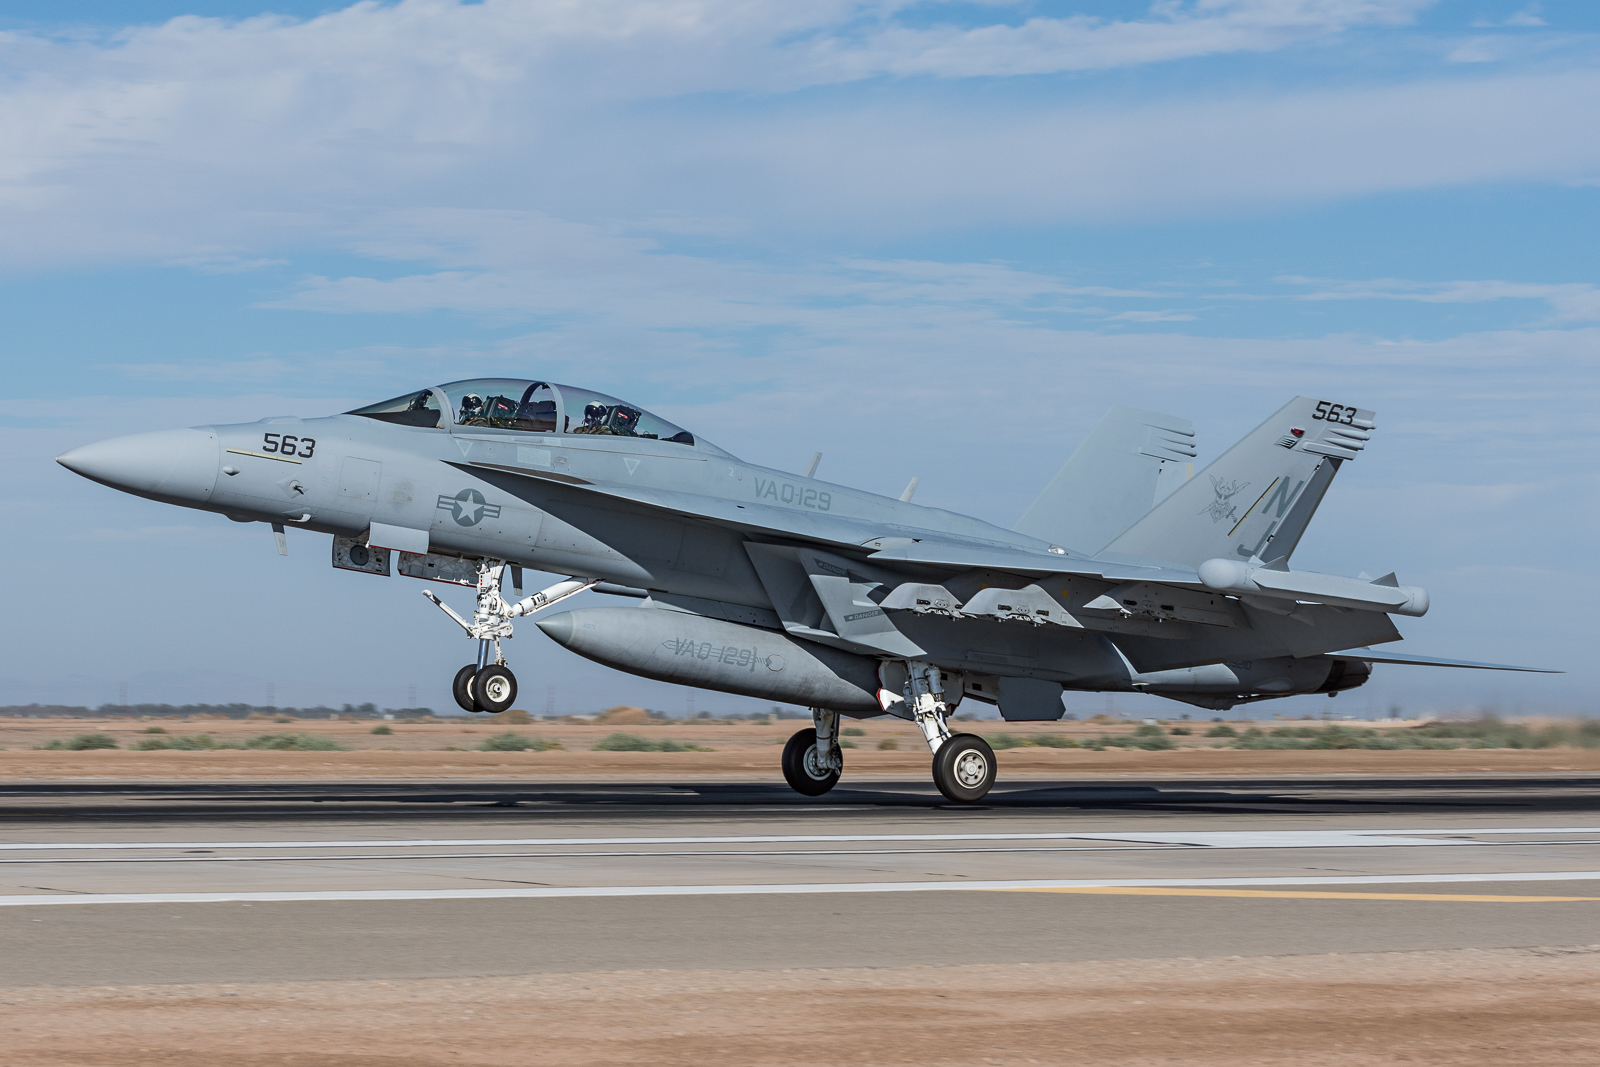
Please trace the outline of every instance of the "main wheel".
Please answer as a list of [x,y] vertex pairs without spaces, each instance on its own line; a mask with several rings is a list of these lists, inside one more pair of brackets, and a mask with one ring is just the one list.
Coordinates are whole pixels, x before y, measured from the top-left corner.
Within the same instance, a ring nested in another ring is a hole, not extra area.
[[934,756],[932,772],[935,784],[945,797],[955,803],[970,803],[982,799],[994,784],[996,773],[996,761],[992,748],[981,737],[970,734],[957,734],[945,742]]
[[487,712],[498,713],[508,710],[514,704],[517,693],[517,684],[513,673],[504,665],[492,664],[477,673],[473,686],[473,694],[480,709]]
[[829,766],[824,763],[818,749],[815,729],[804,729],[794,734],[785,745],[782,757],[783,774],[788,784],[798,792],[807,796],[819,796],[831,790],[839,780],[841,771],[835,766]]
[[478,669],[477,664],[470,664],[461,668],[457,673],[452,684],[452,695],[462,709],[469,712],[476,712],[480,710],[474,698],[474,682]]

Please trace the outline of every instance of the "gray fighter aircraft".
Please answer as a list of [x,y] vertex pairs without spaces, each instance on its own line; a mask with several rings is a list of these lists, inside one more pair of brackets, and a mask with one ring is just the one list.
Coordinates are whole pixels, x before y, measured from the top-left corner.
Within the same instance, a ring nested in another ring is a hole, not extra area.
[[[1526,670],[1372,650],[1401,638],[1389,616],[1425,614],[1429,595],[1388,575],[1352,578],[1292,569],[1288,562],[1339,467],[1357,458],[1374,430],[1374,413],[1351,404],[1297,396],[1194,478],[1194,430],[1185,419],[1119,407],[1105,417],[1013,529],[910,502],[916,479],[898,500],[816,480],[819,453],[801,475],[751,465],[640,407],[593,391],[539,381],[482,378],[427,388],[336,416],[158,431],[83,446],[57,457],[68,470],[131,494],[271,525],[282,554],[288,525],[332,535],[332,566],[373,575],[403,575],[475,588],[477,605],[470,621],[427,594],[478,644],[478,659],[457,672],[452,691],[464,710],[498,712],[512,707],[518,687],[501,648],[514,622],[586,589],[640,600],[637,606],[569,610],[536,623],[554,641],[590,659],[643,677],[812,707],[815,725],[790,739],[781,762],[790,785],[813,797],[832,789],[842,771],[838,716],[896,715],[918,725],[933,755],[933,781],[955,803],[981,799],[995,781],[996,756],[980,736],[950,732],[949,717],[964,699],[995,704],[1006,721],[1060,719],[1064,690],[1146,692],[1210,709],[1296,694],[1341,692],[1367,682],[1374,662]],[[522,567],[573,576],[523,599]]]

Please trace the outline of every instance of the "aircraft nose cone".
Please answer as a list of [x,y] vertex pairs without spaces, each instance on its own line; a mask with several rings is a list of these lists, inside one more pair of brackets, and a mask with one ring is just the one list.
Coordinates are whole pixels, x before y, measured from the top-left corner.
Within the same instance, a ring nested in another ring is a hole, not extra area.
[[573,635],[573,624],[570,612],[564,612],[556,615],[536,620],[536,625],[552,639],[563,646],[570,646]]
[[56,457],[58,463],[77,474],[125,492],[181,504],[203,503],[209,499],[218,475],[219,451],[216,435],[208,429],[177,429],[125,436],[75,448]]

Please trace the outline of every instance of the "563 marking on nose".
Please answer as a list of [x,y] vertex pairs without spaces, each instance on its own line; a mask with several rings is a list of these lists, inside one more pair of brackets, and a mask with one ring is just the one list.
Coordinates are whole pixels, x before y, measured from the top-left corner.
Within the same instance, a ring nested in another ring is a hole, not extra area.
[[316,443],[315,439],[290,435],[283,435],[265,432],[263,440],[262,451],[268,453],[276,453],[286,456],[297,456],[301,458],[309,458],[313,456]]

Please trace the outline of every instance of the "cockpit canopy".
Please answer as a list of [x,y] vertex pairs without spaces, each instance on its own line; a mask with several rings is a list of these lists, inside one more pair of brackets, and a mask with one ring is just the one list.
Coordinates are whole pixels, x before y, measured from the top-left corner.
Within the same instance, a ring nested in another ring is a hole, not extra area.
[[629,437],[664,441],[693,447],[697,442],[692,434],[643,409],[599,392],[552,383],[513,379],[476,379],[456,382],[421,390],[346,413],[401,425],[430,428],[461,426],[550,434],[559,433]]

